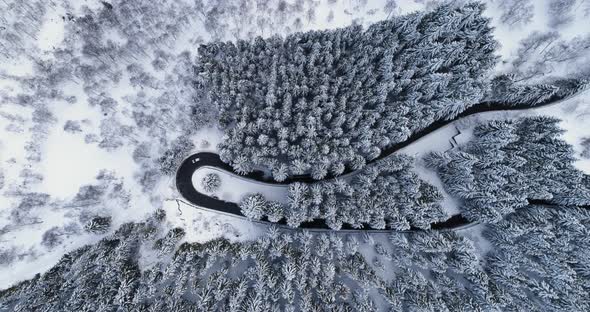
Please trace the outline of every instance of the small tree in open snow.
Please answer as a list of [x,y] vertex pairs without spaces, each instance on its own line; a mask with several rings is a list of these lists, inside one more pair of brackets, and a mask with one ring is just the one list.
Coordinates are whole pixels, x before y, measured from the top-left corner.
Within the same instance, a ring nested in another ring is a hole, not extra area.
[[251,219],[258,220],[262,218],[266,209],[267,202],[263,195],[259,193],[251,194],[245,196],[240,203],[239,207],[240,207],[241,211],[247,218]]
[[203,189],[207,192],[214,192],[218,190],[221,184],[221,180],[218,174],[214,173],[207,173],[203,178],[201,182]]

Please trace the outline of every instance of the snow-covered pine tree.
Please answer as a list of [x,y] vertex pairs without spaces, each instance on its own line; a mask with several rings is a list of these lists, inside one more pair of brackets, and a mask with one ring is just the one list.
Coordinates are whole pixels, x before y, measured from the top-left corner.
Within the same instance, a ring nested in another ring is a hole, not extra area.
[[239,206],[242,213],[248,218],[254,220],[259,220],[263,217],[265,212],[267,209],[267,202],[263,195],[259,193],[255,193],[253,194],[249,194],[245,196],[240,202]]
[[217,173],[207,173],[203,178],[201,182],[201,184],[203,188],[206,192],[214,192],[218,190],[221,185],[221,179]]

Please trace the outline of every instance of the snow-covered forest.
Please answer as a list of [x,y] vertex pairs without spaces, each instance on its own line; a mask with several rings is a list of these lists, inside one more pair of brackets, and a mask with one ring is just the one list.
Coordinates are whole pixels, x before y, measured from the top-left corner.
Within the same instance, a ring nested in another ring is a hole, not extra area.
[[327,180],[310,184],[298,182],[288,185],[288,199],[286,204],[266,200],[262,194],[256,193],[245,196],[240,203],[241,210],[248,218],[257,219],[264,217],[275,222],[285,218],[289,226],[297,227],[303,222],[323,219],[331,229],[340,229],[344,223],[359,229],[366,225],[376,229],[408,230],[412,227],[426,229],[430,228],[431,223],[442,221],[448,217],[440,205],[441,195],[435,187],[422,180],[411,170],[413,161],[409,156],[401,156],[393,156],[363,168],[348,181],[344,179]]
[[458,149],[442,153],[435,153],[426,156],[426,163],[435,169],[449,192],[462,200],[466,217],[475,220],[481,220],[492,223],[503,219],[505,215],[517,209],[528,206],[530,200],[544,200],[556,205],[590,205],[590,176],[571,166],[574,160],[572,147],[558,137],[564,132],[557,125],[558,119],[542,116],[524,118],[516,120],[492,121],[475,127],[472,140]]
[[276,180],[283,180],[289,175],[310,172],[315,179],[323,179],[329,171],[339,175],[347,165],[357,169],[380,154],[380,149],[407,139],[410,134],[440,119],[453,117],[480,100],[488,87],[485,74],[495,63],[494,51],[497,43],[493,40],[488,22],[481,14],[484,5],[472,4],[464,6],[441,6],[432,11],[403,16],[376,23],[363,31],[360,25],[331,31],[298,33],[284,38],[274,37],[247,42],[214,43],[200,47],[197,69],[212,102],[219,109],[220,121],[226,136],[219,148],[222,159],[231,164],[240,172],[249,172],[256,166],[269,166]]
[[[590,27],[590,0],[235,0],[143,0],[4,0],[0,2],[0,311],[590,311],[590,126]],[[192,188],[210,197],[234,203],[245,217],[200,207],[179,194],[175,178],[181,162],[199,151],[215,153],[235,171],[202,170],[194,172]],[[499,103],[505,107],[546,105],[530,110],[489,112],[458,119],[388,156],[374,161],[385,150],[477,106],[492,108]],[[470,226],[451,230],[430,229],[454,215],[466,218]],[[330,228],[321,230],[298,230],[297,225],[322,219]],[[262,174],[278,183],[265,185],[244,174]],[[279,184],[296,175],[309,175],[311,181]],[[389,231],[362,231],[367,227]]]
[[[486,228],[484,234],[490,245],[488,254],[482,254],[466,236],[453,232],[394,233],[380,237],[335,234],[285,233],[273,228],[255,241],[239,243],[218,239],[203,243],[183,243],[184,229],[176,228],[163,233],[159,223],[165,216],[159,212],[144,222],[125,225],[96,244],[79,249],[65,256],[48,272],[0,293],[0,304],[11,311],[26,311],[40,309],[51,311],[107,310],[115,308],[131,311],[318,311],[327,310],[350,311],[400,310],[419,311],[498,311],[515,310],[538,311],[585,311],[589,307],[588,262],[590,214],[585,209],[535,206],[528,210],[520,210],[509,215],[503,221]],[[137,254],[146,249],[152,250],[150,257],[137,259]]]

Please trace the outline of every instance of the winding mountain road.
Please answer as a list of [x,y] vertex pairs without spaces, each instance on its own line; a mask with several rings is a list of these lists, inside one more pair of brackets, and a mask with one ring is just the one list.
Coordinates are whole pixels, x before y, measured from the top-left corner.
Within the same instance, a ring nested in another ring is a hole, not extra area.
[[[197,191],[192,184],[192,174],[199,168],[203,166],[210,166],[233,172],[231,167],[225,163],[221,161],[217,154],[208,152],[200,152],[192,155],[183,161],[177,172],[176,179],[176,185],[179,192],[187,201],[196,206],[204,207],[210,210],[218,211],[223,213],[245,217],[236,203],[224,201],[216,198],[211,197]],[[466,225],[470,222],[460,215],[455,215],[443,222],[431,224],[433,229],[441,229],[452,228]],[[303,222],[299,228],[312,229],[330,229],[322,219],[318,219],[311,222]],[[357,230],[346,224],[341,228],[344,230]],[[277,224],[286,225],[286,220],[283,219]],[[365,229],[370,230],[379,230],[366,226]],[[417,227],[410,230],[419,230]],[[382,230],[386,232],[392,230]]]
[[[216,153],[202,152],[191,155],[182,162],[177,171],[176,178],[176,186],[182,197],[195,206],[245,218],[237,204],[208,196],[197,191],[192,183],[193,173],[199,168],[205,166],[213,167],[236,174],[232,167],[222,161]],[[451,119],[437,121],[425,128],[415,133],[405,141],[395,144],[386,149],[376,158],[367,163],[372,163],[390,155],[445,126],[463,118],[490,111],[511,111],[532,109],[555,104],[573,96],[563,96],[555,95],[542,103],[534,106],[526,105],[509,106],[505,104],[484,102],[473,106]],[[245,178],[265,183],[276,184],[289,184],[295,182],[313,183],[318,181],[307,175],[294,176],[280,182],[264,176],[262,172],[256,171],[242,176]],[[458,230],[478,224],[477,222],[471,222],[461,215],[457,214],[444,221],[431,224],[431,228],[435,230]],[[303,222],[299,227],[306,229],[331,230],[322,219],[317,219],[311,222]],[[375,232],[390,232],[393,230],[381,229],[374,229],[366,225],[360,230]],[[549,202],[531,199],[528,204],[556,206]],[[344,223],[341,230],[359,230]],[[346,168],[344,175],[354,173],[352,169]],[[282,219],[278,224],[286,226],[286,220]],[[419,231],[419,228],[411,228],[410,231]],[[335,178],[330,176],[325,179]],[[582,93],[578,91],[575,95]]]

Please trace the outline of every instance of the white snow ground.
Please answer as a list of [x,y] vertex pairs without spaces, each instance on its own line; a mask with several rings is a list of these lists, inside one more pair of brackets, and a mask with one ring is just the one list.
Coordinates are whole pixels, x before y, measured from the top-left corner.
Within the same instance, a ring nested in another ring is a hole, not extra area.
[[234,217],[210,211],[196,209],[183,201],[170,200],[165,203],[164,207],[170,227],[180,227],[186,230],[186,235],[185,240],[191,242],[205,242],[220,237],[224,237],[232,241],[238,241],[254,239],[265,231],[265,229],[247,220]]

